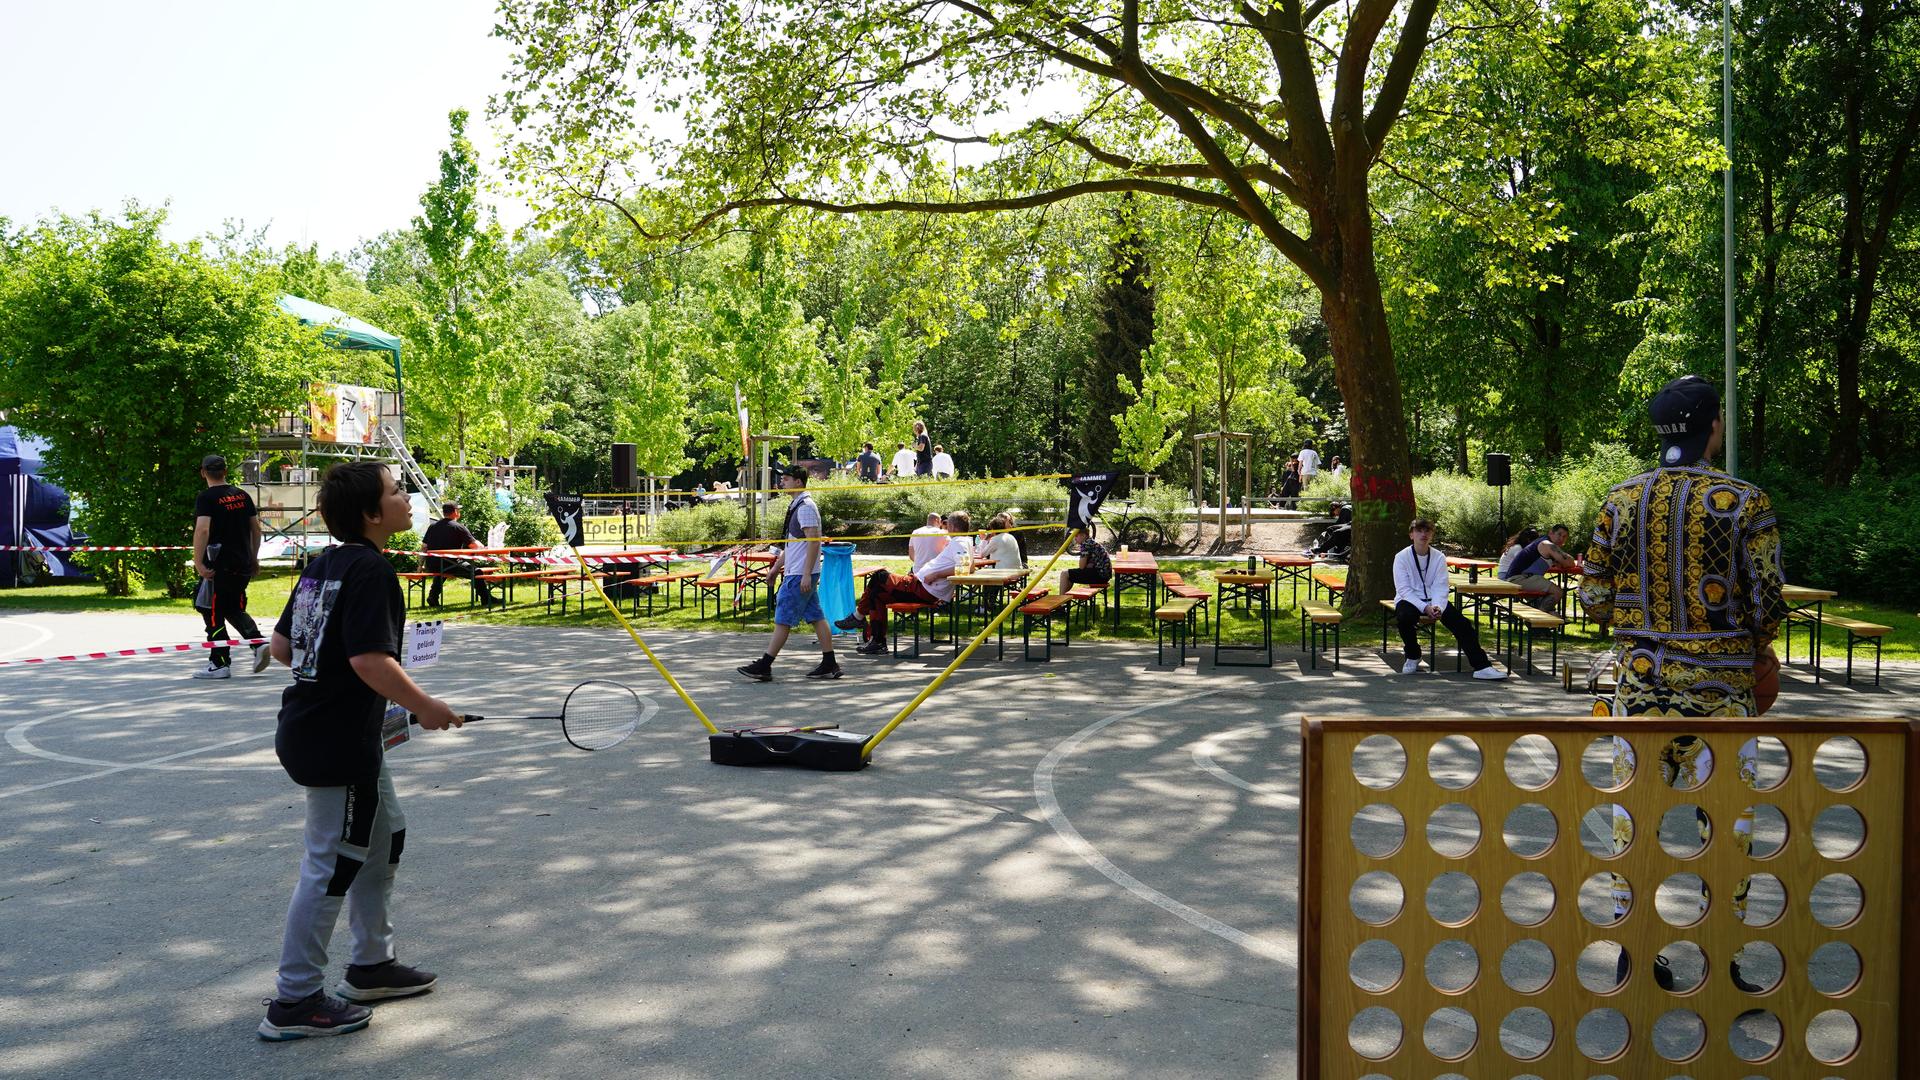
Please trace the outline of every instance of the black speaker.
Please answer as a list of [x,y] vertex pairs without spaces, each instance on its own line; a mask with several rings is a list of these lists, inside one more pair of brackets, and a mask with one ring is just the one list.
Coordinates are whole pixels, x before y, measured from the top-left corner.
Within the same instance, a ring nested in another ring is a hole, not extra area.
[[1505,453],[1487,453],[1486,458],[1486,481],[1490,486],[1503,487],[1511,484],[1511,456]]
[[630,492],[637,489],[637,444],[623,443],[612,443],[612,463],[613,485],[617,491]]

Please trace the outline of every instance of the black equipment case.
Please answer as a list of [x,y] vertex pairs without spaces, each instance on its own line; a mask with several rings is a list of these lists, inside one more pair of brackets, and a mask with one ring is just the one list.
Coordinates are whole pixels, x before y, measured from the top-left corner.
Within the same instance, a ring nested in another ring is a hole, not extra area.
[[860,752],[868,736],[834,730],[781,732],[776,729],[765,733],[749,728],[710,734],[710,760],[716,764],[740,766],[787,766],[826,771],[856,771],[865,768],[869,760]]

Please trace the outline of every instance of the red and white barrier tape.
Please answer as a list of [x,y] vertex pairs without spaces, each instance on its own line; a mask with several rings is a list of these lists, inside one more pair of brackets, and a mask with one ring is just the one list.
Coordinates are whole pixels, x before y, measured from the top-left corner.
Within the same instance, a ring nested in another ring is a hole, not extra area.
[[180,546],[116,546],[94,545],[67,546],[7,545],[0,545],[0,551],[53,552],[145,552],[168,551],[192,551],[192,545]]
[[132,657],[226,647],[259,645],[267,643],[270,639],[264,638],[230,639],[85,653],[81,654],[0,661],[0,666],[39,665],[48,663]]

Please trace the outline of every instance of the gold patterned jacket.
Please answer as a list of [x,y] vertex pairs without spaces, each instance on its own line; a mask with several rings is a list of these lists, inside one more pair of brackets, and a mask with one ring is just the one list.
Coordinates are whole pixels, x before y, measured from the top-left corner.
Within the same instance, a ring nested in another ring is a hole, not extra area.
[[1699,462],[1689,466],[1654,469],[1609,490],[1584,559],[1581,598],[1591,619],[1611,624],[1613,637],[1635,648],[1696,667],[1725,669],[1737,684],[1750,684],[1753,658],[1774,639],[1787,610],[1781,594],[1783,580],[1779,526],[1768,496],[1760,488]]

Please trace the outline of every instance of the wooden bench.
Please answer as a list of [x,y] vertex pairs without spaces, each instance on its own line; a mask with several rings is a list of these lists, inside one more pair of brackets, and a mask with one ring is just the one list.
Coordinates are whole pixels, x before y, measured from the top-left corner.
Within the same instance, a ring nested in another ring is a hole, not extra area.
[[[765,568],[759,569],[744,567],[734,573],[700,577],[693,581],[701,618],[706,618],[706,602],[708,595],[713,597],[716,617],[721,613],[721,589],[732,587],[734,611],[742,618],[758,599],[750,599],[744,609],[740,602],[741,593],[757,594],[759,589],[769,584],[772,577],[772,563]],[[736,566],[744,566],[736,561]]]
[[420,606],[425,606],[433,582],[457,579],[456,575],[452,575],[434,572],[417,571],[399,573],[399,578],[405,582],[406,592],[403,607],[415,607],[412,598],[416,587],[420,593]]
[[1340,632],[1344,617],[1341,611],[1326,604],[1309,601],[1300,606],[1302,640],[1309,654],[1311,668],[1317,668],[1318,655],[1327,642],[1331,642],[1333,654],[1333,668],[1338,669],[1340,657]]
[[1164,591],[1170,596],[1185,599],[1192,599],[1198,601],[1198,612],[1204,633],[1211,625],[1212,594],[1206,589],[1185,583],[1183,576],[1176,572],[1167,571],[1161,573],[1161,584]]
[[1518,624],[1525,641],[1525,652],[1528,675],[1534,674],[1533,645],[1536,634],[1545,631],[1549,636],[1552,648],[1549,674],[1558,673],[1558,644],[1566,620],[1557,614],[1527,605],[1516,605],[1513,610],[1513,617]]
[[672,588],[677,585],[679,606],[684,608],[686,589],[705,576],[705,570],[698,568],[686,568],[678,570],[662,570],[626,579],[624,583],[635,588],[633,599],[633,611],[635,615],[640,615],[640,598],[644,595],[647,599],[647,616],[653,615],[654,601],[656,597],[662,598],[670,611],[674,597]]
[[[901,602],[888,605],[891,654],[896,657],[900,656],[899,640],[901,622],[909,622],[913,628],[911,657],[920,656],[920,644],[923,616],[935,609],[937,605],[921,602]],[[933,644],[931,631],[927,635],[929,645]]]
[[1204,605],[1203,599],[1194,597],[1174,597],[1166,601],[1152,613],[1156,631],[1156,664],[1164,664],[1163,649],[1166,635],[1170,632],[1179,648],[1179,666],[1184,667],[1188,644],[1191,638],[1195,612]]
[[518,570],[498,568],[479,571],[475,576],[475,582],[499,583],[503,588],[506,602],[511,604],[515,582],[538,579],[556,572],[554,567],[547,566],[536,569]]
[[1031,660],[1031,632],[1037,619],[1045,632],[1042,662],[1050,662],[1053,645],[1052,625],[1055,618],[1063,614],[1068,615],[1062,647],[1070,646],[1072,601],[1071,594],[1056,594],[1030,600],[1018,609],[1023,618],[1023,659]]
[[[1389,631],[1398,627],[1397,603],[1395,599],[1389,598],[1378,601],[1384,615],[1382,626],[1382,649],[1383,659],[1387,659],[1391,668],[1393,662],[1388,658],[1389,638]],[[1437,619],[1422,617],[1418,625],[1426,630],[1427,638],[1426,656],[1429,672],[1437,672]]]
[[1875,669],[1874,686],[1880,686],[1880,671],[1884,637],[1892,631],[1888,626],[1846,617],[1828,615],[1822,620],[1825,626],[1839,627],[1848,633],[1846,680],[1847,685],[1851,685],[1854,648],[1860,641],[1871,641],[1875,649]]
[[[569,585],[575,583],[580,585],[578,592],[583,610],[587,609],[586,599],[589,589],[586,578],[577,571],[560,571],[550,571],[535,579],[545,586],[545,605],[547,614],[551,614],[555,595],[560,597],[562,615],[568,611]],[[591,575],[595,582],[603,586],[609,575],[596,572]]]

